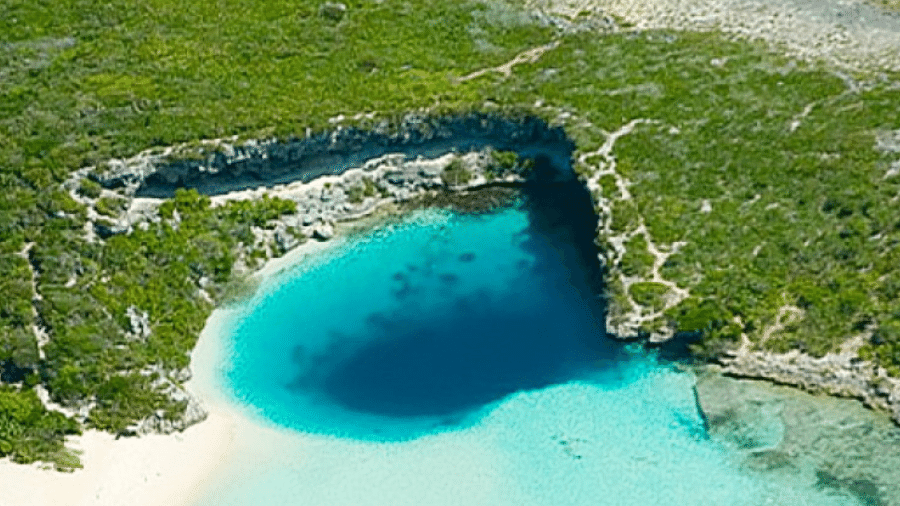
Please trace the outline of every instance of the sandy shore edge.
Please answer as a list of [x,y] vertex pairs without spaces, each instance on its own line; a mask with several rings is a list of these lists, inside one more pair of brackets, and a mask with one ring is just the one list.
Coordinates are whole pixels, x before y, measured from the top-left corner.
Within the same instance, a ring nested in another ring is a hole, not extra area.
[[[277,432],[239,409],[220,389],[218,375],[227,357],[226,342],[222,338],[238,309],[226,307],[215,310],[209,318],[192,355],[191,367],[193,375],[185,387],[199,399],[209,415],[206,420],[180,433],[116,439],[114,435],[92,430],[70,441],[68,446],[80,452],[83,468],[70,473],[56,472],[44,464],[26,466],[0,459],[0,506],[189,506],[196,503],[208,482],[225,465],[237,434]],[[343,239],[339,236],[327,242],[308,241],[280,258],[270,260],[254,275],[263,286],[275,275],[304,259],[340,245]]]
[[[215,376],[225,351],[220,336],[234,310],[218,309],[211,315],[193,353],[192,368],[194,375],[187,388],[200,399],[209,413],[207,420],[180,433],[166,436],[156,435],[116,440],[113,435],[97,431],[88,431],[69,445],[80,452],[84,468],[71,473],[60,473],[37,466],[24,466],[0,459],[0,506],[99,506],[144,505],[189,506],[194,503],[212,475],[226,463],[237,433],[261,430],[260,425],[230,402],[218,388]],[[678,26],[684,28],[723,24],[733,32],[749,32],[749,38],[765,38],[765,34],[777,34],[792,52],[820,58],[838,50],[847,51],[851,57],[837,61],[845,67],[860,60],[876,61],[881,68],[900,68],[896,54],[885,50],[897,47],[900,36],[892,29],[864,30],[854,26],[822,31],[821,26],[835,24],[829,18],[822,20],[806,14],[809,9],[790,1],[785,8],[789,16],[755,15],[759,10],[730,8],[728,1],[707,8],[703,2],[691,0],[637,4],[623,0],[610,0],[602,4],[624,18],[637,20],[642,28]],[[304,258],[338,244],[338,239],[327,243],[307,242],[280,258],[269,261],[256,275],[261,280],[267,279]],[[824,55],[812,50],[806,38],[815,33],[814,40],[836,33],[845,38],[836,43],[830,41],[820,46],[829,49]],[[736,12],[752,17],[729,25]]]

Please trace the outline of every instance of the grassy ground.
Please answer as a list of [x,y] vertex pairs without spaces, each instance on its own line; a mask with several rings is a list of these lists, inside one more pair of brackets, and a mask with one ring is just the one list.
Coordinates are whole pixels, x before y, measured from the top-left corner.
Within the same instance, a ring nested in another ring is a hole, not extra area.
[[870,0],[870,3],[877,6],[882,7],[888,10],[893,11],[900,11],[900,1],[896,0]]
[[[603,185],[607,198],[620,200],[612,206],[614,226],[626,234],[643,223],[655,245],[685,244],[662,266],[661,275],[693,295],[665,313],[660,324],[682,329],[704,328],[711,340],[735,341],[742,332],[757,339],[785,305],[799,308],[804,316],[760,346],[779,351],[797,348],[817,356],[834,350],[848,337],[870,327],[887,336],[897,320],[895,255],[900,238],[896,221],[900,178],[886,175],[900,154],[876,151],[876,137],[900,127],[896,106],[900,97],[895,76],[860,93],[850,92],[842,80],[824,71],[784,63],[751,46],[725,43],[708,34],[656,34],[610,36],[598,41],[571,37],[540,64],[555,71],[549,78],[543,67],[524,68],[505,89],[513,91],[510,100],[524,100],[527,95],[541,96],[546,103],[577,112],[577,122],[590,122],[591,127],[572,129],[584,153],[595,149],[605,136],[591,134],[591,128],[612,131],[634,119],[651,119],[620,139],[614,147],[618,176],[627,181],[632,200],[626,202],[612,184]],[[633,235],[621,264],[612,267],[632,276],[647,276],[650,261],[643,236]],[[863,349],[864,357],[877,356],[897,374],[900,349],[891,337]],[[692,321],[703,314],[704,323]]]
[[[899,177],[884,177],[900,155],[875,150],[876,136],[899,128],[897,76],[887,75],[859,93],[828,72],[788,62],[755,45],[727,42],[714,34],[665,33],[560,34],[505,5],[390,0],[349,2],[343,17],[322,16],[318,2],[224,1],[190,4],[168,1],[6,2],[0,8],[0,261],[6,274],[0,281],[0,363],[10,387],[3,395],[27,404],[33,384],[45,385],[54,400],[69,406],[95,404],[87,424],[117,432],[159,408],[176,417],[181,406],[168,400],[156,382],[182,368],[212,305],[197,302],[199,279],[211,278],[213,294],[230,283],[234,247],[251,241],[249,229],[290,208],[269,202],[245,209],[211,210],[198,195],[182,194],[175,203],[183,223],[171,216],[149,229],[95,244],[84,240],[85,210],[58,187],[72,169],[152,147],[236,134],[246,137],[299,134],[328,127],[329,117],[372,111],[383,119],[421,108],[436,113],[500,107],[524,110],[565,124],[583,154],[600,148],[609,133],[634,119],[648,119],[614,144],[615,173],[600,181],[618,233],[631,234],[628,257],[610,271],[648,276],[648,245],[686,244],[663,265],[660,275],[692,295],[674,306],[665,307],[662,285],[645,283],[613,292],[612,311],[621,310],[633,298],[659,313],[658,325],[705,333],[704,351],[721,350],[743,333],[757,341],[784,306],[798,307],[803,316],[760,346],[776,350],[799,348],[813,354],[826,353],[863,328],[875,329],[875,338],[861,352],[900,372],[900,272],[897,267]],[[23,436],[33,419],[0,414],[0,452],[23,460],[56,458],[69,425],[47,432],[51,447],[36,448],[34,436]],[[533,62],[461,82],[456,78],[510,61],[515,55],[557,39],[560,44]],[[133,306],[148,314],[153,332],[145,339],[131,339],[127,309]],[[40,357],[32,329],[34,307],[51,340]],[[622,198],[614,178],[627,182],[631,200]],[[599,166],[586,163],[579,168],[588,178]],[[648,236],[633,235],[643,223]],[[102,204],[114,214],[115,200]]]

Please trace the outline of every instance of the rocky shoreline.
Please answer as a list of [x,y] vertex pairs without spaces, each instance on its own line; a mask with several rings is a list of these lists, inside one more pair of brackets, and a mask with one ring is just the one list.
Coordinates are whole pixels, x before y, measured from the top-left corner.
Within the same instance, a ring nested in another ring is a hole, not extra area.
[[[524,183],[526,175],[519,166],[500,170],[495,162],[493,150],[487,149],[463,154],[446,154],[437,158],[409,160],[397,155],[388,155],[369,161],[362,167],[348,170],[339,176],[323,176],[307,183],[299,182],[267,189],[246,190],[213,197],[213,205],[220,205],[230,200],[258,199],[264,195],[289,200],[297,204],[297,213],[283,216],[267,228],[253,227],[257,245],[265,249],[267,258],[279,257],[308,238],[326,242],[334,237],[339,224],[351,224],[371,215],[381,209],[392,206],[425,207],[448,191],[456,196],[456,207],[464,207],[467,200],[479,200],[477,193],[493,188],[513,187]],[[448,168],[454,166],[465,175],[465,180],[449,181],[447,174]],[[244,264],[244,271],[250,271],[254,267]],[[448,205],[453,205],[453,199],[444,199]],[[246,251],[241,260],[246,261]]]
[[832,354],[817,358],[794,351],[784,354],[778,354],[742,348],[718,358],[721,372],[731,377],[764,380],[778,384],[796,387],[809,392],[856,399],[871,409],[885,412],[900,426],[900,379],[889,377],[885,370],[859,358],[855,350]]
[[[429,202],[444,205],[462,204],[473,191],[522,185],[528,176],[528,166],[520,161],[543,155],[553,159],[559,178],[575,178],[569,167],[573,144],[560,128],[551,128],[538,118],[510,119],[495,116],[475,115],[453,118],[425,119],[413,116],[405,118],[392,135],[386,122],[368,134],[354,127],[292,141],[253,141],[239,145],[223,140],[142,153],[128,160],[115,160],[74,173],[67,186],[72,196],[88,207],[89,233],[102,237],[128,232],[144,222],[159,220],[157,209],[162,200],[182,186],[211,194],[213,206],[232,201],[276,197],[294,202],[298,210],[262,227],[252,227],[256,244],[238,253],[237,272],[253,273],[259,261],[251,253],[262,250],[266,259],[278,257],[310,238],[324,242],[334,237],[337,224],[352,223],[390,205],[427,206]],[[855,349],[817,359],[797,352],[781,355],[751,349],[746,345],[735,351],[726,352],[716,359],[725,375],[770,381],[832,395],[859,399],[871,408],[886,411],[900,425],[900,380],[888,377],[885,371],[858,358]],[[150,418],[134,429],[138,433],[171,433],[203,419],[205,414],[188,397],[190,420],[176,422]],[[119,215],[108,221],[95,208],[104,195],[127,199],[128,204]],[[92,179],[104,187],[98,198],[87,198],[76,191],[82,178]],[[673,336],[638,336],[629,334],[612,337],[647,340],[655,346]],[[520,158],[498,163],[499,149],[514,151]],[[173,383],[174,398],[184,400],[185,391]],[[598,230],[603,230],[606,216],[598,216]],[[595,202],[595,209],[605,210],[604,202]],[[610,329],[618,329],[614,321],[607,322]],[[600,251],[599,261],[607,260]]]
[[[146,197],[146,188],[161,188],[160,178],[168,177],[174,187],[194,187],[191,177],[196,176],[198,181],[215,181],[218,188],[229,187],[227,179],[233,176],[235,188],[248,184],[243,176],[252,166],[256,177],[267,173],[269,184],[212,194],[212,206],[221,206],[231,201],[276,198],[292,201],[298,210],[261,226],[250,227],[256,242],[237,252],[235,271],[238,275],[250,275],[266,260],[279,257],[308,240],[329,241],[344,228],[387,208],[443,206],[458,208],[466,212],[477,212],[509,203],[515,188],[524,184],[530,172],[529,155],[551,153],[559,147],[549,143],[544,135],[554,130],[536,128],[526,121],[521,131],[510,131],[510,123],[485,121],[479,123],[488,130],[508,133],[511,139],[501,146],[518,148],[520,154],[497,151],[491,146],[472,145],[468,139],[454,146],[453,138],[438,134],[413,142],[408,134],[401,135],[399,143],[410,149],[369,159],[353,167],[338,165],[323,173],[320,154],[311,155],[312,168],[299,162],[293,167],[275,164],[269,172],[265,160],[279,159],[270,153],[290,149],[330,151],[332,158],[353,159],[336,146],[347,146],[334,135],[327,144],[316,144],[322,140],[298,141],[292,148],[284,148],[275,142],[253,143],[243,146],[234,146],[224,141],[215,141],[216,155],[210,158],[210,165],[204,165],[194,160],[171,162],[171,154],[178,149],[183,156],[185,148],[172,148],[162,153],[145,152],[127,160],[114,160],[104,165],[104,173],[90,166],[74,173],[65,185],[70,195],[88,208],[85,232],[91,240],[101,240],[161,220],[158,209],[166,197]],[[190,371],[185,370],[174,373],[177,383],[164,378],[158,387],[173,399],[187,404],[183,419],[170,420],[161,411],[131,427],[126,433],[138,435],[179,432],[205,419],[207,414],[195,397],[182,386],[190,377]],[[111,217],[97,210],[103,198],[121,199],[125,202],[119,214]],[[98,182],[104,187],[98,195],[89,198],[78,190],[85,178]],[[148,332],[140,314],[134,314],[132,324],[134,333]],[[425,146],[438,146],[443,151],[432,158],[417,153]],[[201,278],[198,296],[211,302]],[[287,173],[298,179],[289,183],[273,183],[286,178]],[[358,140],[358,132],[347,135]],[[223,152],[232,153],[232,157],[223,157]]]
[[900,440],[900,429],[888,419],[853,402],[843,399],[811,395],[794,388],[772,385],[765,382],[731,378],[724,375],[719,367],[709,371],[697,372],[696,387],[699,407],[708,419],[707,437],[732,451],[739,466],[748,473],[769,481],[778,479],[787,472],[792,476],[802,476],[807,483],[814,483],[817,488],[847,497],[855,504],[894,506],[900,504],[900,454],[884,449],[895,448]]
[[[414,116],[404,118],[393,134],[386,133],[392,128],[386,121],[370,133],[354,128],[340,128],[328,134],[311,135],[303,139],[250,141],[239,145],[226,140],[205,141],[201,144],[146,151],[128,159],[114,160],[73,172],[66,184],[71,197],[88,208],[86,232],[90,240],[128,233],[143,223],[159,221],[158,206],[179,189],[193,189],[210,196],[213,207],[230,201],[278,198],[293,202],[298,210],[262,227],[252,226],[257,245],[263,248],[266,258],[278,257],[308,238],[325,241],[333,237],[336,223],[362,219],[385,205],[420,201],[418,205],[434,204],[444,192],[460,195],[470,191],[521,185],[529,173],[528,161],[540,155],[551,159],[560,170],[554,177],[561,180],[574,178],[568,162],[573,145],[561,128],[552,128],[538,118],[511,119],[498,116],[474,115],[426,119]],[[102,199],[122,199],[121,210],[113,217],[99,209]],[[86,178],[103,187],[96,196],[89,197],[78,191]],[[253,270],[248,265],[242,252],[243,270]]]

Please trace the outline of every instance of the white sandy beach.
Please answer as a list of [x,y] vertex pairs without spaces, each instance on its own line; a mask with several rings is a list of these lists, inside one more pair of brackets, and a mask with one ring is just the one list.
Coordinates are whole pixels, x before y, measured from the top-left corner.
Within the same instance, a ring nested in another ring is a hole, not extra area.
[[[620,505],[671,504],[790,504],[794,506],[835,506],[848,503],[790,483],[759,483],[736,471],[716,447],[698,443],[681,424],[697,425],[691,377],[664,370],[645,376],[642,368],[608,371],[608,379],[635,375],[615,388],[577,382],[513,395],[494,406],[474,425],[457,431],[439,432],[405,443],[386,444],[295,432],[278,427],[238,407],[220,386],[221,368],[228,363],[228,327],[241,310],[224,308],[212,313],[192,355],[193,376],[187,387],[207,408],[210,418],[180,434],[115,440],[111,435],[91,431],[71,444],[82,451],[84,469],[68,474],[0,462],[0,506],[215,506],[293,506],[299,502],[317,506],[406,506],[466,506],[479,503],[501,506],[581,506],[595,503],[597,496],[621,497]],[[258,273],[265,293],[278,273],[310,255],[318,255],[342,242],[341,238],[324,243],[310,241],[279,260],[269,261]],[[751,490],[746,503],[734,502]]]
[[[187,388],[202,401],[210,416],[203,422],[177,434],[115,439],[113,435],[92,430],[71,441],[69,446],[80,451],[83,468],[72,473],[60,473],[38,465],[24,466],[0,459],[0,506],[193,506],[235,452],[245,452],[255,443],[270,448],[286,441],[289,436],[237,410],[217,387],[216,372],[225,357],[221,336],[231,313],[223,308],[212,313],[192,355],[192,378]],[[530,3],[553,7],[559,12],[597,4],[643,28],[665,27],[708,28],[712,26],[753,39],[761,38],[783,44],[792,54],[825,59],[842,68],[856,68],[860,61],[873,62],[885,68],[900,68],[898,21],[878,18],[880,25],[871,30],[857,14],[849,26],[818,12],[826,7],[801,0],[780,3],[751,0],[725,0],[710,3],[697,0],[673,0],[639,3],[623,0],[610,0],[605,2],[536,0]],[[485,492],[503,482],[492,454],[481,454],[475,445],[459,446],[459,473],[471,473],[462,481],[448,475],[421,475],[421,480],[446,496],[456,495],[460,504],[475,504],[497,499]],[[264,280],[302,259],[339,244],[339,239],[327,243],[307,242],[280,259],[269,261],[257,275]],[[387,468],[367,450],[358,452],[373,483],[382,480],[385,487],[394,486],[396,476],[381,475]],[[410,476],[443,467],[420,460],[429,454],[410,452],[406,460]],[[354,476],[314,477],[309,478],[340,485],[358,477]],[[351,454],[342,447],[330,454],[337,460]],[[466,490],[453,490],[454,485],[467,480],[474,485]],[[848,10],[856,2],[832,2]],[[358,497],[348,498],[344,504],[361,504]],[[535,452],[534,461],[546,458],[547,453]],[[595,456],[586,448],[584,463]],[[345,489],[336,485],[333,492]],[[395,463],[399,456],[389,455]]]
[[[69,473],[56,472],[45,465],[19,465],[6,460],[0,461],[0,506],[173,506],[193,504],[205,481],[219,467],[225,463],[237,432],[244,440],[256,433],[268,438],[280,432],[252,422],[226,400],[217,387],[215,373],[224,358],[223,342],[220,338],[231,313],[228,309],[218,309],[211,315],[192,355],[192,378],[186,388],[200,399],[210,415],[205,421],[173,435],[152,435],[136,438],[121,438],[99,431],[86,431],[84,435],[70,441],[69,446],[81,452],[82,469]],[[307,257],[340,244],[340,238],[324,243],[310,241],[298,247],[283,257],[269,261],[256,275],[263,280]]]
[[22,466],[5,461],[0,464],[0,503],[4,506],[39,506],[56,505],[63,506],[102,505],[117,506],[126,505],[154,505],[186,503],[195,488],[223,457],[232,439],[234,424],[229,417],[213,412],[205,422],[177,435],[114,440],[114,436],[96,431],[88,432],[71,445],[83,451],[82,458],[84,469],[71,473],[61,473],[32,466]]

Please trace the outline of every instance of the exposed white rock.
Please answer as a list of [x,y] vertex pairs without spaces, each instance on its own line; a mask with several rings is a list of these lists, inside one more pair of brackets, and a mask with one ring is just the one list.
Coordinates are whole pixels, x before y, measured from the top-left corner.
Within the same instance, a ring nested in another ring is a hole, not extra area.
[[858,399],[869,407],[887,411],[896,422],[900,425],[900,379],[889,377],[883,369],[859,358],[855,349],[829,354],[819,358],[812,357],[795,350],[783,355],[751,350],[749,346],[742,346],[740,349],[721,359],[723,371],[734,376],[762,379],[802,388],[808,391]]
[[313,228],[313,237],[318,240],[322,241],[326,241],[333,238],[335,232],[332,224],[328,223],[320,223]]
[[166,418],[164,410],[159,410],[149,417],[130,427],[127,432],[138,435],[157,434],[169,434],[182,431],[189,427],[206,419],[208,414],[197,399],[182,388],[173,386],[168,393],[171,399],[177,402],[186,402],[186,407],[183,416],[172,419]]
[[[885,69],[900,70],[900,16],[870,3],[856,0],[653,0],[636,2],[632,0],[528,0],[527,5],[558,18],[574,20],[590,17],[598,19],[617,18],[629,29],[644,30],[662,28],[699,31],[717,30],[736,38],[765,41],[790,55],[809,61],[824,61],[837,68],[846,70]],[[727,65],[727,61],[719,61],[712,64]]]
[[289,231],[286,225],[281,223],[275,227],[274,238],[279,248],[283,251],[289,251],[301,243],[300,239],[298,238],[296,234]]
[[126,309],[126,315],[129,320],[131,331],[130,339],[145,340],[151,333],[151,328],[148,313],[139,309],[132,305]]

